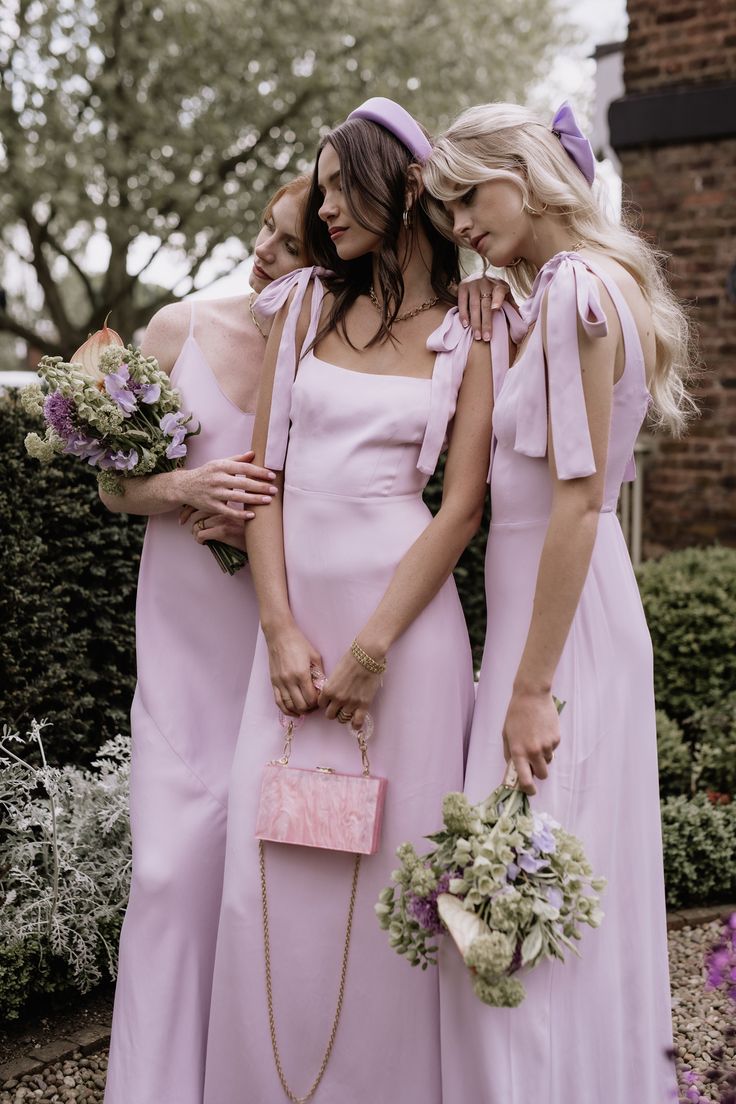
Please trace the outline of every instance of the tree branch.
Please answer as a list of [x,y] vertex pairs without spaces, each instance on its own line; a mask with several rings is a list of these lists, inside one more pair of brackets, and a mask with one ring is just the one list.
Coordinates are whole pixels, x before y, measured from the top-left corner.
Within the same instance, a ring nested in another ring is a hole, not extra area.
[[58,331],[63,345],[73,345],[75,332],[69,320],[58,289],[43,251],[43,246],[47,241],[47,227],[36,219],[30,206],[24,205],[20,208],[19,213],[28,231],[33,253],[33,264],[50,313]]
[[29,346],[35,347],[50,355],[64,355],[61,346],[33,331],[22,323],[10,316],[6,311],[0,310],[0,332],[10,333],[26,341]]

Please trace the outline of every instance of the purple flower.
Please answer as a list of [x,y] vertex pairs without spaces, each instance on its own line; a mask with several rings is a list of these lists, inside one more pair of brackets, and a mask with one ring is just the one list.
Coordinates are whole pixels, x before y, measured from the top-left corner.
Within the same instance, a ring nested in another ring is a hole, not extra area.
[[105,387],[107,392],[122,411],[125,417],[129,417],[137,405],[135,394],[129,389],[128,384],[130,377],[127,365],[121,364],[117,373],[109,373],[105,378]]
[[140,397],[141,401],[147,404],[153,404],[159,400],[161,393],[161,384],[155,383],[153,384],[146,384],[140,385]]
[[185,456],[187,452],[187,447],[184,442],[186,435],[186,428],[182,426],[177,426],[172,436],[172,443],[167,447],[165,455],[169,459],[175,459]]
[[129,471],[133,470],[138,462],[138,452],[134,449],[130,449],[127,454],[121,450],[110,454],[110,465],[116,470],[122,471],[125,470]]
[[44,403],[44,414],[47,421],[60,436],[68,440],[74,436],[76,431],[73,420],[74,405],[71,399],[64,397],[60,391],[55,391],[46,397]]
[[186,419],[186,415],[181,411],[174,413],[168,413],[159,420],[160,429],[168,436],[174,436],[177,430],[181,429],[180,422]]
[[450,879],[455,875],[446,870],[438,880],[437,887],[426,897],[419,897],[412,894],[407,895],[407,912],[428,934],[439,934],[445,930],[439,916],[437,905],[437,896],[448,891]]
[[82,459],[87,459],[90,465],[96,465],[105,454],[106,450],[97,439],[87,437],[84,433],[77,433],[68,440],[64,449],[64,453],[70,454]]
[[520,871],[519,867],[516,863],[512,862],[507,865],[506,877],[508,881],[515,881]]
[[535,858],[530,852],[521,852],[518,856],[518,866],[526,872],[532,874],[536,873],[547,865],[547,860]]
[[531,841],[534,847],[541,853],[550,854],[556,850],[556,840],[548,825],[542,817],[535,814],[533,824],[533,832],[531,837]]

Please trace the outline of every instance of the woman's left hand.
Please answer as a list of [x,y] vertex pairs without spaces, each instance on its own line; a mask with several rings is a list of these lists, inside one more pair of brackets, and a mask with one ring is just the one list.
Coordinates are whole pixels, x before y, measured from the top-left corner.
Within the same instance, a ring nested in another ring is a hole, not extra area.
[[240,523],[228,516],[194,510],[184,519],[190,523],[192,535],[198,543],[203,544],[209,541],[218,541],[231,546],[243,552],[247,552],[245,538],[245,525],[249,515],[243,512],[243,522]]
[[493,311],[500,309],[506,299],[513,303],[509,286],[506,282],[482,275],[465,278],[458,286],[458,314],[463,325],[472,329],[475,340],[491,341]]
[[381,683],[381,676],[369,673],[348,651],[342,657],[320,692],[319,707],[325,709],[325,714],[328,719],[338,719],[343,723],[350,724],[357,732],[362,728],[371,703]]
[[517,770],[519,786],[526,794],[533,795],[537,792],[532,778],[547,779],[548,767],[560,742],[559,718],[552,694],[548,692],[515,691],[510,702],[505,721],[503,735],[505,752],[508,759],[512,760]]

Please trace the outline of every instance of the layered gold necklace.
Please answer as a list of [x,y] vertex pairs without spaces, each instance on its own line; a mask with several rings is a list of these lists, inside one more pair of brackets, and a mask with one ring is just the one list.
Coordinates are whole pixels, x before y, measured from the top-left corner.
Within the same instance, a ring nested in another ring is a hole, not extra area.
[[[397,315],[392,322],[399,322],[410,319],[431,308],[439,302],[439,296],[435,296],[419,305],[419,306],[402,314]],[[375,308],[382,314],[382,307],[375,293],[372,284],[369,289],[369,297]]]

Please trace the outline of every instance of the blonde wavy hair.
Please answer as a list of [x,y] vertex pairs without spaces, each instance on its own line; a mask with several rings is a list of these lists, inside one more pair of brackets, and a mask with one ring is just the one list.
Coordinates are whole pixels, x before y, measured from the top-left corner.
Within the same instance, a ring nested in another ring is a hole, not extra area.
[[[468,108],[435,143],[433,153],[422,169],[426,190],[424,201],[435,225],[448,237],[453,238],[453,224],[444,204],[458,198],[478,183],[498,179],[510,180],[519,188],[525,205],[535,212],[556,215],[568,225],[572,241],[582,241],[621,264],[640,286],[651,311],[656,344],[656,363],[650,387],[653,399],[652,413],[655,424],[679,436],[696,407],[686,388],[693,371],[694,351],[688,318],[663,274],[664,255],[651,248],[637,232],[608,215],[597,185],[591,188],[550,127],[520,105],[494,103]],[[525,259],[506,270],[506,277],[516,295],[529,296],[538,269]]]

